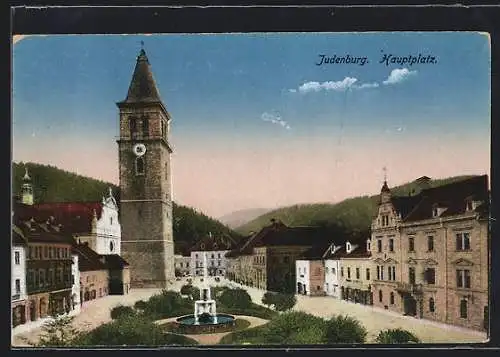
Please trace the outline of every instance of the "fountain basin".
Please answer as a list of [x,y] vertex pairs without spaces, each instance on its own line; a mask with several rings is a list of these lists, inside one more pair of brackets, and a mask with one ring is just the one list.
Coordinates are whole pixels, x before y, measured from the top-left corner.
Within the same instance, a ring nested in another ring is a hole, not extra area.
[[221,330],[226,330],[230,327],[233,327],[235,324],[235,317],[228,314],[216,313],[217,323],[214,323],[213,316],[208,319],[203,319],[199,321],[199,324],[195,324],[195,319],[194,314],[182,316],[176,319],[176,329],[181,333],[189,334],[216,333]]

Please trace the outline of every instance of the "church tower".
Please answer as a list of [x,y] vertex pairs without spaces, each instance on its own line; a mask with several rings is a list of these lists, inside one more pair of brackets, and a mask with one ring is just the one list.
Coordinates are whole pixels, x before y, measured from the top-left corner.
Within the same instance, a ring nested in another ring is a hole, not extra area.
[[150,287],[165,288],[168,281],[174,279],[174,250],[172,216],[171,159],[172,148],[169,143],[169,126],[171,118],[162,101],[151,71],[150,64],[144,49],[140,50],[126,99],[117,103],[119,109],[120,133],[118,143],[119,155],[120,204],[122,231],[122,257],[130,263],[131,287]]
[[23,176],[22,193],[21,202],[24,204],[29,205],[33,205],[34,201],[33,192],[33,187],[31,179],[28,172],[28,168],[26,166],[25,171],[25,175]]

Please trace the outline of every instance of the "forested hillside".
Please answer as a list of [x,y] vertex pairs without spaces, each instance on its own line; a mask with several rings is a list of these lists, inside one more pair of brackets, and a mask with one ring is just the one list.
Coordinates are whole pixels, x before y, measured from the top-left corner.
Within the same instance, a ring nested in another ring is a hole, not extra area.
[[[27,167],[33,183],[35,203],[59,202],[100,201],[108,192],[110,186],[119,204],[119,187],[110,183],[79,175],[59,169],[57,167],[32,163],[13,163],[13,176],[12,180],[13,194],[20,194],[22,185],[22,179],[25,173],[25,167]],[[226,235],[237,241],[242,237],[240,235],[218,221],[189,207],[174,203],[173,208],[174,223],[173,227],[176,252],[181,253],[190,248],[199,239],[211,233],[215,236]]]
[[[330,231],[334,232],[364,236],[368,237],[372,218],[376,210],[379,195],[350,198],[335,204],[326,203],[324,204],[307,204],[290,206],[271,211],[235,229],[242,234],[247,234],[252,231],[258,231],[264,226],[268,225],[271,219],[278,219],[288,225],[319,225],[327,227]],[[391,189],[392,193],[399,196],[419,193],[419,188],[416,182],[412,182],[392,188]],[[442,179],[432,180],[429,186],[434,187],[472,177],[473,176],[458,176]]]

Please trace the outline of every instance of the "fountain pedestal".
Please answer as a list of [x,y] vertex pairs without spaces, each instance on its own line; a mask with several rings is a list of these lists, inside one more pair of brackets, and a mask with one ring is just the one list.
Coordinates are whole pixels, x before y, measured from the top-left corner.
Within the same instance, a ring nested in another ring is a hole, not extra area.
[[194,308],[194,316],[196,326],[200,323],[199,319],[201,315],[208,314],[210,317],[210,323],[217,324],[216,303],[211,297],[211,293],[209,285],[207,279],[207,266],[206,253],[204,253],[204,277],[203,281],[204,283],[200,290],[200,299],[195,301]]

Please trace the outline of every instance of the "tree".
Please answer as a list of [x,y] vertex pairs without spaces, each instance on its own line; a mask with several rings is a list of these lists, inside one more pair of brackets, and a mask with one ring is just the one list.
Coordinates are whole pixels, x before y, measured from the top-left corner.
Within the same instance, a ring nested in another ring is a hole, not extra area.
[[118,305],[113,308],[110,312],[111,317],[113,320],[121,318],[125,316],[135,315],[136,313],[134,309],[132,307],[128,306]]
[[186,284],[181,287],[180,292],[183,295],[190,295],[192,287],[192,285],[188,284]]
[[263,296],[261,302],[269,308],[271,308],[272,304],[273,306],[275,302],[275,294],[270,292],[266,292]]
[[415,343],[419,343],[420,341],[415,335],[408,331],[403,329],[389,329],[380,331],[376,339],[376,342],[382,344],[396,344]]
[[277,311],[286,311],[292,309],[295,305],[297,300],[294,294],[288,294],[278,293],[274,295],[273,299],[273,303]]
[[365,342],[367,332],[364,326],[357,320],[348,316],[338,315],[340,316],[335,316],[328,320],[326,324],[326,336],[327,342],[332,344],[337,343],[361,343]]
[[228,289],[223,291],[219,299],[220,303],[224,306],[230,308],[234,308],[243,309],[248,308],[252,306],[252,301],[250,296],[246,290],[239,288],[235,289]]
[[74,341],[81,336],[81,332],[74,328],[72,324],[74,317],[65,315],[60,315],[44,324],[42,328],[42,334],[37,345],[39,347],[60,347],[69,346],[73,345]]
[[302,312],[294,311],[292,312],[286,312],[271,320],[263,334],[264,339],[263,343],[276,344],[316,344],[325,342],[325,328],[326,322],[324,319]]
[[135,302],[134,307],[135,309],[140,310],[145,310],[145,309],[147,305],[146,301],[142,300],[138,300],[140,301]]

